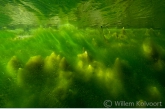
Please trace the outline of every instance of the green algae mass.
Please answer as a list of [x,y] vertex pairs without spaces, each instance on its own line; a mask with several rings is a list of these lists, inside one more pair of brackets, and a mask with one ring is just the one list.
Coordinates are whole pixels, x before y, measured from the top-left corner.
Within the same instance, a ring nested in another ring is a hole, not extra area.
[[[165,0],[0,0],[0,87],[0,107],[15,108],[100,108],[109,107],[110,102],[105,106],[106,100],[112,100],[112,107],[116,108],[129,107],[165,107],[165,83],[164,79],[165,75],[165,16],[164,12],[165,8]],[[136,103],[133,105],[117,105],[117,101],[132,103]],[[148,105],[149,102],[154,102],[158,105]],[[137,105],[137,103],[142,105]]]
[[[138,101],[159,101],[164,102],[163,96],[165,95],[164,82],[163,78],[165,69],[165,51],[163,41],[164,41],[163,37],[165,34],[159,30],[153,30],[153,28],[151,33],[149,29],[128,29],[120,28],[122,29],[105,28],[104,31],[109,31],[104,33],[105,39],[99,34],[99,30],[90,28],[86,29],[87,30],[74,28],[72,24],[72,29],[67,27],[67,28],[62,27],[61,29],[43,28],[34,29],[31,37],[23,38],[15,38],[19,36],[15,32],[0,30],[1,38],[1,61],[0,65],[1,69],[1,94],[0,99],[1,107],[104,107],[103,102],[107,99],[113,100]],[[9,37],[2,38],[7,35]],[[153,31],[155,35],[153,37]]]

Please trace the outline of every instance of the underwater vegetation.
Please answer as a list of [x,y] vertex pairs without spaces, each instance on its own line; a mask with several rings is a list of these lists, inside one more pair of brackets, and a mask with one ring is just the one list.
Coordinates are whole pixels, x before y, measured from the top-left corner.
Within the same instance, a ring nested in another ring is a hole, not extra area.
[[[32,0],[0,0],[0,107],[15,108],[101,108],[105,107],[106,100],[111,100],[114,104],[110,107],[159,107],[165,107],[165,83],[164,79],[165,75],[165,20],[165,0]],[[135,105],[116,105],[116,101],[123,101],[131,103],[134,101]],[[158,105],[146,105],[145,102],[156,102]],[[142,105],[136,105],[137,102]]]
[[[129,29],[123,28],[119,29],[113,28],[103,28],[102,30],[89,28],[85,29],[78,29],[74,26],[70,24],[65,24],[58,29],[48,28],[44,28],[42,27],[30,30],[30,37],[19,36],[15,30],[1,30],[0,33],[1,44],[0,48],[1,52],[0,57],[1,62],[0,63],[1,74],[0,81],[0,107],[104,107],[103,102],[108,99],[114,101],[130,101],[134,102],[137,101],[141,102],[145,101],[154,102],[162,102],[162,107],[164,107],[165,85],[164,77],[165,69],[165,52],[164,37],[165,33],[161,30],[155,30],[151,28],[147,29]],[[111,107],[121,107],[123,106],[113,106]],[[148,106],[140,106],[144,108]],[[159,105],[154,107],[160,107]]]

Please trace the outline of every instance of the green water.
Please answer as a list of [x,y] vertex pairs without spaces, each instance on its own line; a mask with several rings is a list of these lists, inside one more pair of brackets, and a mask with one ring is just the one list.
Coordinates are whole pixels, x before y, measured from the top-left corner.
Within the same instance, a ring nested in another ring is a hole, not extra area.
[[[94,0],[89,1],[85,0],[74,0],[70,1],[60,0],[37,0],[33,1],[27,0],[0,0],[1,5],[0,6],[0,107],[13,107],[11,108],[26,107],[61,107],[65,108],[68,107],[91,108],[106,107],[110,106],[110,101],[106,104],[105,100],[111,100],[113,105],[110,107],[165,107],[165,83],[164,79],[165,73],[165,29],[165,13],[165,2],[162,0],[111,0],[98,1]],[[116,104],[121,101],[125,101],[128,104]],[[129,104],[131,101],[132,105]]]

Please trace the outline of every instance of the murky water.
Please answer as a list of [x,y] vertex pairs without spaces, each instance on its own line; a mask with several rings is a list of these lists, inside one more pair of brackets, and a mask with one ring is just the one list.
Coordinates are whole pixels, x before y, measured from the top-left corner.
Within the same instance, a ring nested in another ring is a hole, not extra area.
[[165,25],[165,0],[70,0],[21,0],[0,0],[0,107],[48,107],[72,107],[89,107],[161,107],[165,107],[165,88],[165,83],[164,79],[165,73]]

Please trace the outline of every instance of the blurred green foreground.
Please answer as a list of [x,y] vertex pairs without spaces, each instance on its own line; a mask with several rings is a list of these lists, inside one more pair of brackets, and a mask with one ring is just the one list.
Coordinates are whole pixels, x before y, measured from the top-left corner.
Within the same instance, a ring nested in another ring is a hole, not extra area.
[[81,30],[77,29],[72,25],[69,24],[58,30],[49,28],[50,29],[40,28],[31,31],[30,36],[19,36],[13,31],[5,30],[7,31],[0,31],[1,40],[0,69],[1,67],[0,80],[0,106],[3,107],[103,107],[103,101],[109,99],[115,101],[115,100],[136,101],[157,101],[165,102],[163,97],[165,93],[164,84],[165,58],[164,31],[160,31],[151,29],[110,29],[106,28],[101,32],[96,29],[91,29]]

